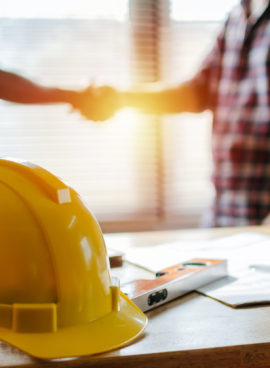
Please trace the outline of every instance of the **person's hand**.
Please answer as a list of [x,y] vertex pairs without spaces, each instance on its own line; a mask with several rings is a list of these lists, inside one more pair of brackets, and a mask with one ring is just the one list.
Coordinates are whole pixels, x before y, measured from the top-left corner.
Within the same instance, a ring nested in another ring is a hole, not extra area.
[[120,99],[119,94],[113,87],[108,86],[95,87],[91,86],[86,89],[80,92],[78,92],[76,100],[72,104],[74,108],[80,111],[81,115],[85,117],[87,120],[98,121],[103,121],[111,118],[120,107]]

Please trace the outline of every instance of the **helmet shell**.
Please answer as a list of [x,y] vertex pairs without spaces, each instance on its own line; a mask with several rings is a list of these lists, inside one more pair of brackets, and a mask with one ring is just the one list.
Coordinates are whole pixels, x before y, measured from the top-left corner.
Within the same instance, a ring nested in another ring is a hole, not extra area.
[[[112,324],[113,315],[121,312],[119,305],[128,303],[139,316],[140,323],[129,338],[121,339],[120,335],[116,338],[118,347],[132,339],[145,328],[146,318],[133,303],[123,296],[119,300],[119,287],[112,285],[106,248],[99,224],[76,192],[46,170],[32,164],[1,159],[0,164],[0,306],[0,338],[13,344],[27,351],[23,346],[19,346],[18,336],[27,333],[33,336],[51,332],[59,343],[59,354],[54,350],[55,357],[82,355],[108,350],[115,347],[112,341],[102,346],[102,338],[99,344],[99,348],[76,352],[69,352],[61,353],[62,342],[56,338],[58,332],[74,326],[87,326],[89,330],[94,323],[97,330],[100,326],[96,321],[106,317]],[[17,337],[10,340],[6,339],[1,327],[12,330]],[[42,357],[42,353],[28,352],[36,356]],[[131,326],[127,320],[127,330]],[[130,314],[130,321],[135,317]]]

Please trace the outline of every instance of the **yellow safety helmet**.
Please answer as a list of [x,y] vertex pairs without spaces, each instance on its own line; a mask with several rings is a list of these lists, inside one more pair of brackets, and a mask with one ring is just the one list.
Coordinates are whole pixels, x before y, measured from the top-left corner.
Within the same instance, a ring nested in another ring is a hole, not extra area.
[[76,192],[50,173],[40,167],[27,163],[0,159],[0,339],[36,357],[50,359],[96,354],[120,347],[134,340],[145,328],[147,321],[146,317],[133,302],[120,292],[119,285],[110,275],[107,253],[102,233],[98,223],[83,203]]

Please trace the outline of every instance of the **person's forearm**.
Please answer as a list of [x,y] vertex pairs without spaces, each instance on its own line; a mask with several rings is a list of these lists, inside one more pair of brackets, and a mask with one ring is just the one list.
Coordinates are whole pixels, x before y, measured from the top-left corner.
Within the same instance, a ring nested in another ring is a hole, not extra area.
[[127,106],[137,108],[146,113],[155,114],[165,114],[187,112],[198,112],[202,111],[202,107],[200,106],[200,102],[196,93],[189,83],[187,83],[179,86],[178,88],[155,91],[125,92],[122,96],[122,102],[123,106]]
[[15,74],[0,70],[0,99],[8,101],[17,103],[30,104],[38,104],[61,103],[68,103],[73,104],[73,101],[76,100],[78,92],[64,89],[44,87],[34,83],[27,79]]

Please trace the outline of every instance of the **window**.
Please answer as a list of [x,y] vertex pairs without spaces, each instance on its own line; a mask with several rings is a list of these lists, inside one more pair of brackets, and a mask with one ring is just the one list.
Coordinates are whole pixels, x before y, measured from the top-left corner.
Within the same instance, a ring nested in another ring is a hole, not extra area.
[[[131,221],[138,218],[151,221],[156,212],[157,193],[152,183],[156,181],[155,143],[152,139],[154,127],[152,123],[146,124],[129,111],[120,112],[111,122],[100,124],[83,121],[78,114],[70,113],[68,106],[24,106],[1,102],[0,111],[1,126],[0,147],[2,156],[16,157],[34,162],[51,171],[69,183],[81,194],[100,221]],[[106,83],[121,87],[130,85],[130,40],[128,16],[128,4],[127,0],[101,1],[49,1],[43,3],[31,1],[22,3],[17,0],[7,2],[0,23],[1,51],[1,66],[5,69],[14,71],[47,85],[55,85],[72,88],[84,88],[93,80],[98,84]]]
[[[214,190],[210,180],[212,167],[211,156],[211,113],[207,111],[201,114],[183,114],[163,119],[163,135],[165,179],[164,190],[164,211],[168,222],[180,224],[184,227],[196,226],[200,223],[202,215],[209,205],[214,195]],[[192,77],[206,54],[211,48],[217,34],[229,10],[236,4],[236,0],[230,0],[219,2],[212,0],[201,1],[197,0],[171,0],[170,48],[169,52],[170,58],[163,58],[164,64],[163,82],[170,85],[179,83]]]
[[[143,116],[127,109],[119,112],[111,121],[100,124],[83,121],[78,114],[70,112],[67,106],[23,106],[0,101],[0,122],[1,126],[0,145],[1,156],[18,158],[34,162],[53,172],[76,189],[88,203],[90,208],[101,223],[105,231],[147,229],[168,226],[188,227],[197,225],[199,217],[213,195],[209,180],[211,163],[210,154],[210,136],[211,120],[208,112],[194,117],[186,114],[163,119]],[[84,88],[93,80],[98,84],[110,84],[118,88],[127,88],[136,83],[160,81],[167,84],[176,83],[190,76],[211,43],[224,15],[233,1],[227,1],[224,8],[213,0],[209,0],[203,8],[217,8],[209,18],[202,11],[192,12],[201,8],[201,2],[192,0],[113,0],[86,1],[48,0],[44,2],[10,0],[2,6],[0,22],[0,64],[2,68],[16,72],[46,85],[55,85],[70,88]]]

